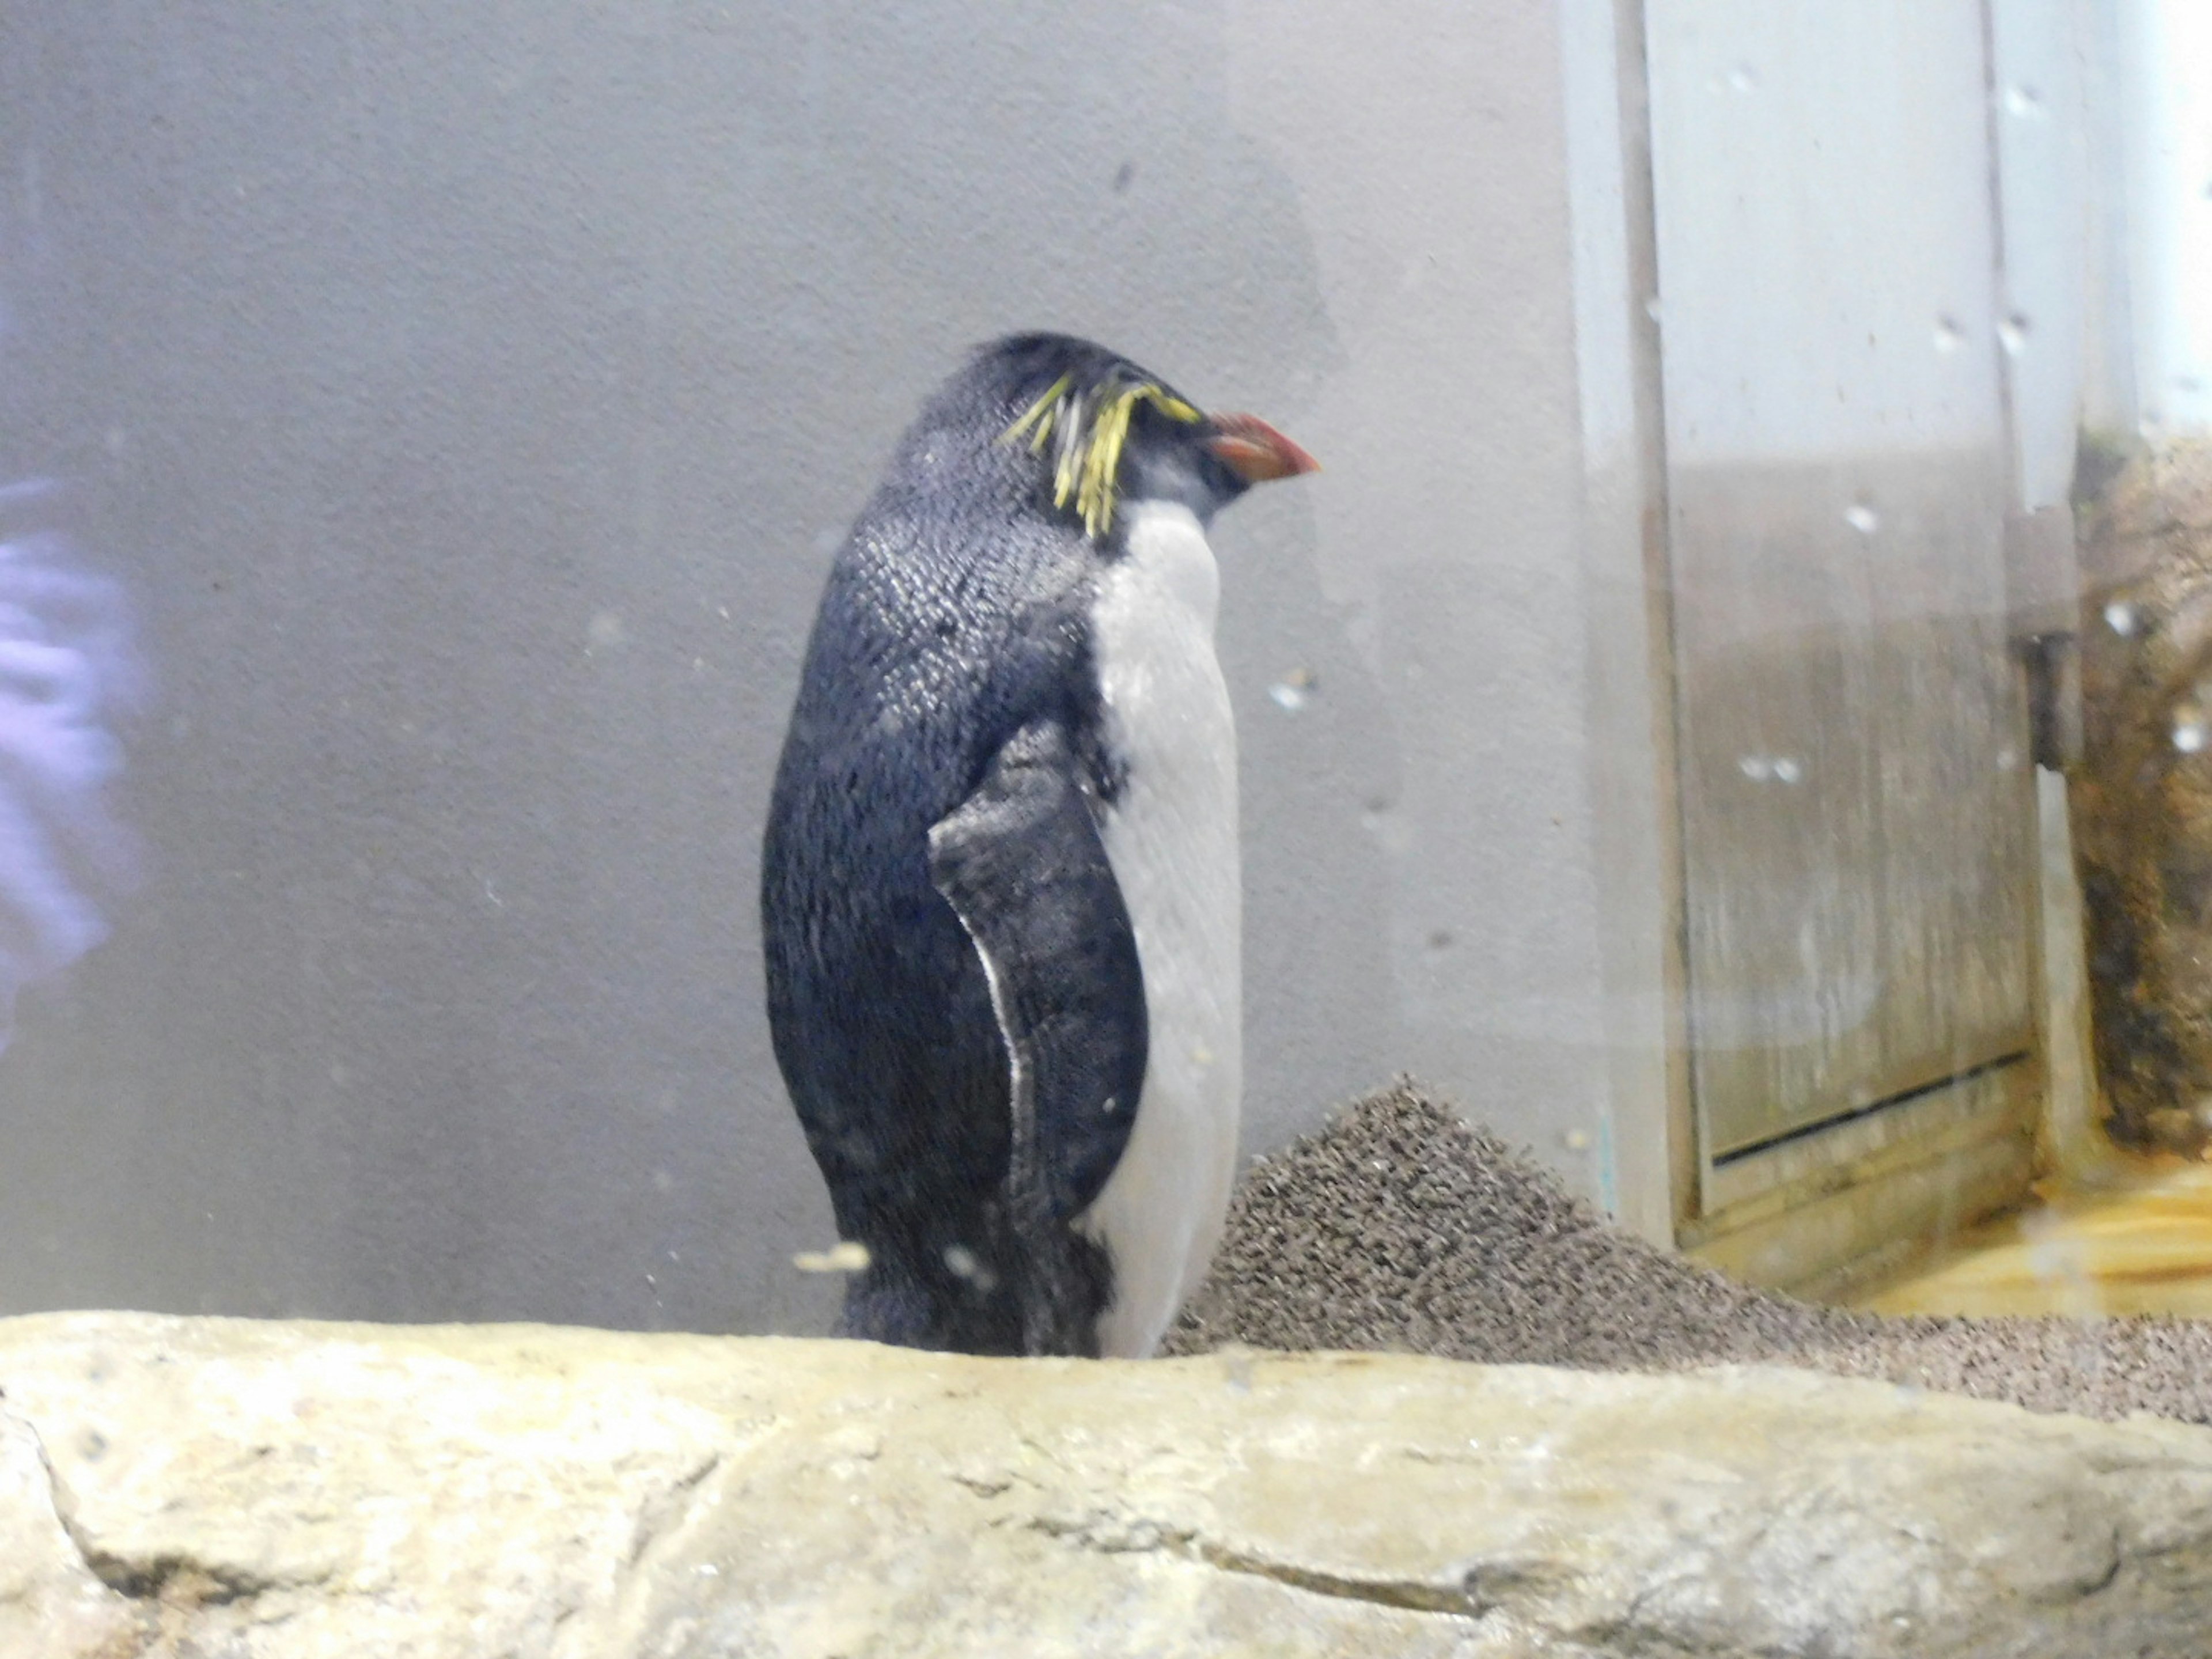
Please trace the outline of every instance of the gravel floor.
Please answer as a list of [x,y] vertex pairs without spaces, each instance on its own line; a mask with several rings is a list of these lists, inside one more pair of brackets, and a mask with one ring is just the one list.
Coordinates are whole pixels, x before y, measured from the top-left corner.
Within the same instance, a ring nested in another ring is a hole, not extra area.
[[1725,1361],[1785,1363],[2108,1419],[2139,1410],[2212,1424],[2212,1321],[1891,1318],[1823,1308],[1741,1285],[1622,1231],[1493,1135],[1468,1127],[1410,1081],[1351,1107],[1325,1129],[1252,1168],[1239,1188],[1212,1273],[1167,1340],[1166,1352],[1190,1354],[1231,1343],[1278,1349],[1394,1350],[1483,1361],[1620,1370],[1670,1370]]

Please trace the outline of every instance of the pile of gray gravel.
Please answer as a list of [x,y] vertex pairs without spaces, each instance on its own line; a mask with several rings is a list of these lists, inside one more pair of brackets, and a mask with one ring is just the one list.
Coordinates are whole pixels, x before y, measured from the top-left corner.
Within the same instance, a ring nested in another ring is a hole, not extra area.
[[1491,1363],[1528,1363],[1592,1369],[1666,1370],[1724,1362],[1783,1363],[2112,1419],[2138,1410],[2212,1425],[2212,1322],[2173,1319],[1894,1319],[1820,1307],[1745,1286],[1617,1228],[1528,1159],[1404,1081],[1349,1108],[1326,1128],[1253,1167],[1238,1189],[1212,1273],[1168,1339],[1166,1352],[1193,1354],[1231,1343],[1265,1348],[1401,1351]]

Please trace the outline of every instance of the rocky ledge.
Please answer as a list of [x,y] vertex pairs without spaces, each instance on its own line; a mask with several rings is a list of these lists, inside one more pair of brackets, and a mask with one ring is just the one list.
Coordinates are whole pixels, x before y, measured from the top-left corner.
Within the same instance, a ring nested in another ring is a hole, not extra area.
[[77,1314],[0,1321],[0,1655],[56,1656],[580,1656],[1401,1655],[1510,1656],[2190,1656],[2212,1651],[2212,1431],[2145,1417],[2109,1424],[1784,1369],[1734,1368],[1675,1376],[1606,1375],[1389,1356],[1224,1354],[1146,1364],[977,1360],[821,1341],[641,1335],[538,1328],[381,1328]]

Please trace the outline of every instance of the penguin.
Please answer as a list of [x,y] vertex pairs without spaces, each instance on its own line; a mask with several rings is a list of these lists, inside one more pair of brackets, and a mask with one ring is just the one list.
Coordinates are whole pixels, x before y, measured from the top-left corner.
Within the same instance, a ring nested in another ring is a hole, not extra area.
[[1316,471],[1312,457],[1255,416],[1206,414],[1159,378],[1096,343],[1034,332],[983,345],[924,404],[832,564],[808,646],[765,825],[760,892],[768,1012],[777,1063],[830,1198],[849,1273],[839,1334],[908,1346],[989,1354],[1148,1356],[1207,1267],[1222,1231],[1234,1169],[1241,1086],[1240,882],[1235,726],[1212,642],[1219,576],[1206,534],[1214,514],[1256,483]]

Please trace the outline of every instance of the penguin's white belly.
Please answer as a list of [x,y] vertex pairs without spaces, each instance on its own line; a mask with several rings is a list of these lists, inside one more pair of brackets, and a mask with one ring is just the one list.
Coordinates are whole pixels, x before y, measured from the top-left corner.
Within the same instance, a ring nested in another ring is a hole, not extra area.
[[1124,768],[1122,788],[1102,823],[1103,847],[1132,922],[1146,1000],[1149,1061],[1125,1155],[1077,1224],[1111,1254],[1115,1297],[1098,1325],[1101,1352],[1109,1356],[1147,1356],[1204,1273],[1218,1242],[1234,1173],[1241,1089],[1241,906],[1235,726],[1212,643],[1219,575],[1197,518],[1182,506],[1137,502],[1130,511],[1125,554],[1100,580],[1092,621],[1108,746]]

